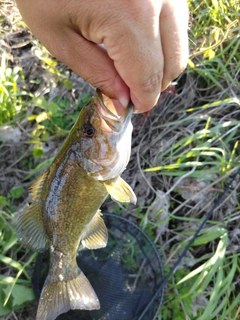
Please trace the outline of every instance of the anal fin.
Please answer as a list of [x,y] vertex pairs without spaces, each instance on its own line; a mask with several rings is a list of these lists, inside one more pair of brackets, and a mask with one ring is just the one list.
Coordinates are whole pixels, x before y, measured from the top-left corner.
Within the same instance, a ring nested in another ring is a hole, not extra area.
[[16,227],[17,236],[24,246],[32,249],[39,252],[46,250],[48,247],[48,238],[43,224],[42,217],[41,206],[37,203],[33,203],[22,213],[18,220]]
[[120,202],[131,202],[134,204],[136,204],[137,200],[136,196],[132,189],[121,177],[118,177],[115,179],[104,181],[102,181],[108,192],[111,196],[113,200]]
[[103,219],[102,219],[100,210],[97,211],[97,212],[90,222],[84,230],[82,236],[82,240],[81,242],[83,246],[89,249],[96,249],[104,247],[107,245],[108,237],[108,232]]

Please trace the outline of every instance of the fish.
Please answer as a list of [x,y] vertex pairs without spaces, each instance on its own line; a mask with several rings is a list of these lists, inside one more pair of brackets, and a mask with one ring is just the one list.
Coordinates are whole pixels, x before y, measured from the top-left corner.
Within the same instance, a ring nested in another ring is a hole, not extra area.
[[21,215],[18,220],[16,227],[17,236],[24,246],[33,250],[40,252],[50,249],[50,267],[40,296],[36,320],[52,320],[71,309],[93,310],[100,308],[100,302],[89,281],[77,265],[76,257],[79,247],[89,249],[96,249],[106,247],[108,239],[108,232],[101,214],[100,207],[110,193],[113,200],[120,202],[131,202],[136,204],[137,199],[132,189],[120,176],[125,169],[129,161],[131,149],[131,139],[132,129],[131,118],[133,111],[133,106],[130,102],[123,115],[119,116],[114,111],[113,101],[102,93],[99,89],[96,89],[95,94],[88,104],[82,109],[75,123],[52,163],[35,182],[29,190],[33,201]]

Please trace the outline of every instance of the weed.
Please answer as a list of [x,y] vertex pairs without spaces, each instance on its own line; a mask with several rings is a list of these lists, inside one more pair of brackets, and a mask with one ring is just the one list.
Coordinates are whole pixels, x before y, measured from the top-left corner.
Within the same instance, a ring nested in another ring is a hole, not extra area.
[[11,212],[14,211],[13,201],[21,197],[23,190],[20,186],[19,188],[11,189],[7,197],[0,196],[0,268],[1,272],[0,279],[0,315],[1,317],[16,309],[22,308],[25,305],[34,299],[34,295],[31,286],[31,277],[29,273],[29,267],[36,258],[36,253],[25,255],[25,259],[19,259],[19,255],[21,252],[21,247],[18,243],[14,226],[13,227],[14,218]]
[[[135,133],[133,141],[134,158],[129,177],[140,200],[137,208],[127,205],[115,206],[113,211],[118,214],[130,216],[132,220],[142,227],[162,253],[165,264],[165,272],[168,272],[204,217],[228,182],[231,175],[239,164],[240,151],[239,144],[240,125],[239,116],[239,69],[240,51],[239,20],[240,4],[238,0],[189,0],[191,23],[189,33],[191,54],[188,68],[176,87],[176,93],[159,101],[161,106],[149,118],[149,122]],[[7,53],[1,53],[0,82],[0,125],[19,126],[22,135],[20,145],[8,142],[0,144],[2,169],[0,175],[1,189],[0,210],[0,317],[22,307],[34,299],[31,287],[31,272],[36,254],[26,253],[18,243],[13,225],[15,220],[14,213],[22,208],[27,189],[33,179],[49,166],[59,145],[71,128],[84,104],[89,100],[89,93],[79,95],[76,91],[78,87],[70,77],[70,73],[35,40],[28,44],[33,52],[34,60],[41,72],[33,72],[33,77],[27,76],[26,66],[14,66],[14,61],[8,64]],[[240,207],[238,201],[240,180],[238,178],[221,206],[215,210],[214,215],[201,232],[166,287],[165,300],[158,319],[170,320],[187,319],[195,320],[222,319],[235,320],[239,318],[239,244],[238,227]],[[139,252],[134,252],[132,242],[125,245],[122,258],[130,270],[136,271],[135,259]],[[27,77],[34,89],[30,92],[25,84]],[[22,23],[17,23],[14,28],[15,33],[18,26],[23,27]],[[1,37],[4,37],[4,28],[1,28]]]
[[7,57],[4,51],[1,58],[0,73],[0,125],[8,123],[17,117],[23,109],[24,104],[21,96],[30,95],[23,91],[18,88],[18,83],[19,78],[24,82],[24,76],[21,68],[17,67],[11,68],[7,66]]

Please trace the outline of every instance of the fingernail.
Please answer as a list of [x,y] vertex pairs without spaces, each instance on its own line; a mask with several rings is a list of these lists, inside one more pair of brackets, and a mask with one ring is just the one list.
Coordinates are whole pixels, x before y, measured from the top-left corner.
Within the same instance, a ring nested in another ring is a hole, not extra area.
[[122,97],[119,98],[119,101],[124,108],[128,108],[127,107],[129,103],[129,99],[126,98],[122,96]]
[[131,97],[132,102],[134,105],[134,113],[139,113],[143,112],[140,107],[141,104],[139,100],[135,94],[133,93],[132,92]]
[[125,107],[123,107],[122,103],[117,100],[113,99],[112,101],[114,105],[115,109],[115,112],[118,116],[122,116],[123,115],[125,111]]

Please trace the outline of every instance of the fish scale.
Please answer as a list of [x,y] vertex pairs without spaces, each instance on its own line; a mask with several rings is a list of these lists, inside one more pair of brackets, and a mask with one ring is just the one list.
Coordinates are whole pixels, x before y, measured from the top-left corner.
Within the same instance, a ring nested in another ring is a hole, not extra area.
[[112,113],[113,106],[112,101],[97,90],[91,102],[81,111],[77,120],[50,167],[37,180],[30,190],[33,200],[32,204],[23,212],[19,218],[16,228],[19,239],[27,247],[37,251],[43,251],[50,247],[50,268],[40,298],[36,320],[53,320],[60,314],[72,309],[82,309],[91,310],[100,308],[99,300],[90,283],[76,263],[76,255],[80,242],[82,247],[90,249],[98,249],[107,245],[108,233],[99,209],[109,193],[115,201],[136,203],[136,197],[131,188],[120,176],[129,161],[131,146],[131,134],[132,130],[131,117],[133,106],[127,108],[124,115],[119,117]]
[[[61,247],[61,250],[68,251],[73,242],[76,242],[78,246],[81,235],[78,230],[84,229],[81,227],[88,224],[96,213],[100,205],[105,199],[108,193],[103,184],[89,176],[87,174],[84,170],[80,169],[78,165],[71,165],[71,170],[68,171],[68,178],[61,191],[59,199],[59,206],[55,208],[56,215],[60,218],[56,222],[48,216],[48,208],[46,211],[46,223],[51,226],[51,230],[64,230],[64,233],[58,233],[56,247]],[[71,236],[79,234],[79,238],[75,236],[76,240],[74,240]],[[90,193],[89,191],[89,186],[93,184],[94,184]],[[68,247],[65,245],[68,244]]]

